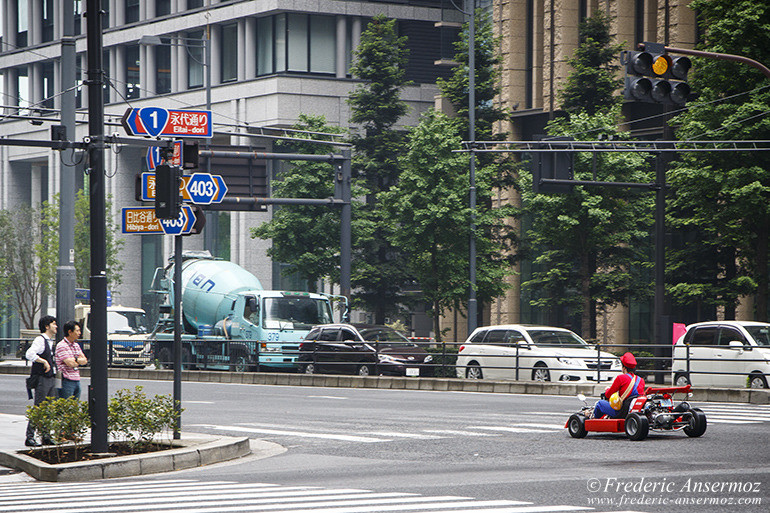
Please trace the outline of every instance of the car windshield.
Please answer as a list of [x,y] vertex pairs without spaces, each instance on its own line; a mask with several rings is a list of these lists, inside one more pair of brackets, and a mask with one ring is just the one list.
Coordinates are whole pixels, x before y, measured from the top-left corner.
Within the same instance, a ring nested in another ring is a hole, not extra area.
[[264,309],[265,313],[263,326],[267,329],[283,328],[288,323],[292,325],[294,329],[310,329],[315,325],[332,323],[332,317],[328,302],[326,300],[300,296],[298,297],[289,296],[285,297],[264,298]]
[[536,345],[545,346],[558,346],[580,348],[589,348],[588,344],[574,333],[568,331],[552,330],[526,330]]
[[770,346],[770,325],[755,325],[753,326],[745,326],[745,328],[755,341],[756,341],[757,345],[764,346]]
[[383,327],[381,328],[374,328],[360,329],[359,331],[364,340],[371,342],[378,342],[386,344],[391,347],[412,347],[416,346],[400,333],[393,329]]
[[108,333],[119,334],[143,334],[148,332],[148,323],[144,312],[122,311],[107,311],[107,318]]

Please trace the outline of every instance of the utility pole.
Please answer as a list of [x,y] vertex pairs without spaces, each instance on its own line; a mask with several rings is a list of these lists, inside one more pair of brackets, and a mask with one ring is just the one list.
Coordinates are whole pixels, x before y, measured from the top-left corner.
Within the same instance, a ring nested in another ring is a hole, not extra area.
[[469,164],[469,193],[470,215],[469,254],[469,291],[468,314],[468,336],[476,329],[478,313],[476,286],[476,212],[475,154],[474,152],[475,132],[475,0],[467,0],[466,5],[469,15],[468,57],[469,77],[469,104],[468,108],[470,153]]
[[[62,335],[61,330],[65,322],[74,318],[74,313],[76,274],[74,266],[74,221],[75,181],[75,149],[66,149],[61,152],[60,165],[59,237],[58,262],[56,277],[56,314],[59,321],[60,339]],[[61,120],[69,140],[76,139],[76,121],[75,117],[76,101],[76,57],[74,33],[74,0],[66,0],[62,2],[61,77]]]
[[89,134],[90,139],[88,153],[89,158],[88,177],[90,193],[90,213],[91,273],[90,277],[91,353],[91,384],[89,388],[89,396],[91,416],[91,448],[93,453],[108,453],[108,441],[107,416],[108,389],[107,368],[108,364],[107,331],[107,299],[105,202],[104,131],[103,74],[102,13],[100,7],[100,0],[87,0],[86,18],[87,22],[87,58],[88,62]]

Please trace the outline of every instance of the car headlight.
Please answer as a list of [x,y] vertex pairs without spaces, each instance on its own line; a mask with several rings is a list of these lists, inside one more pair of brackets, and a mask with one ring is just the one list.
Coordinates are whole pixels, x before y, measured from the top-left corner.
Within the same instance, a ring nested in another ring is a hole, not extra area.
[[380,354],[378,355],[380,363],[402,364],[405,362],[402,360],[389,355]]
[[557,358],[558,361],[565,365],[569,367],[583,367],[582,362],[582,361],[577,359],[571,358]]
[[433,358],[432,359],[432,355],[427,355],[423,361],[425,363],[427,363],[432,362]]

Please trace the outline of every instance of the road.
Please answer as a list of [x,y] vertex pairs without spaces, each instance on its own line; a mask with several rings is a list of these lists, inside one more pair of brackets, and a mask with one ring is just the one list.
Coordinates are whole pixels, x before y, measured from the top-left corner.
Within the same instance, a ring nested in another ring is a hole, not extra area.
[[[703,438],[690,439],[682,433],[652,434],[643,442],[629,442],[624,436],[592,434],[581,440],[571,439],[562,425],[581,403],[573,397],[367,389],[346,389],[203,383],[183,383],[183,431],[217,433],[272,441],[288,448],[284,454],[261,460],[249,459],[194,470],[121,481],[142,483],[135,486],[162,486],[167,480],[191,480],[167,485],[177,489],[184,485],[197,492],[214,485],[219,499],[210,507],[205,500],[192,506],[173,502],[161,509],[162,487],[152,499],[157,511],[195,513],[225,511],[228,501],[236,501],[229,511],[254,511],[255,504],[237,505],[238,491],[260,482],[278,486],[276,494],[316,487],[329,498],[368,492],[370,496],[291,504],[292,511],[351,513],[362,511],[445,511],[476,513],[555,511],[626,511],[649,512],[686,511],[768,511],[770,483],[770,406],[699,403],[709,418],[709,428]],[[20,392],[4,396],[0,413],[23,414],[25,404],[21,376],[0,376],[0,388]],[[111,390],[142,384],[150,394],[171,392],[171,382],[110,380]],[[111,498],[121,487],[111,483],[95,485]],[[370,501],[383,501],[391,506],[373,506]]]

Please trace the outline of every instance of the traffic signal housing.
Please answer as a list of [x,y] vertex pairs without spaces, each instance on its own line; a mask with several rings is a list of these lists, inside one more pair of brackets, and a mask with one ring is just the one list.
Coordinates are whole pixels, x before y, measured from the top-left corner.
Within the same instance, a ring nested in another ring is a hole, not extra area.
[[179,168],[164,164],[156,166],[155,173],[155,214],[158,219],[175,219],[179,217],[181,205],[180,188],[179,186],[180,178]]
[[687,75],[691,67],[691,60],[684,56],[672,56],[666,52],[665,44],[645,42],[641,51],[624,51],[621,55],[621,63],[626,69],[624,96],[626,100],[681,106],[685,105],[690,95],[691,89],[687,81]]
[[[557,151],[537,152],[532,160],[533,190],[534,194],[570,194],[573,190],[574,186],[569,183],[545,183],[541,181],[545,179],[574,180],[574,152],[563,150],[555,150]],[[548,141],[575,141],[572,137],[561,136],[559,137],[549,137]],[[540,146],[545,149],[547,145]]]

